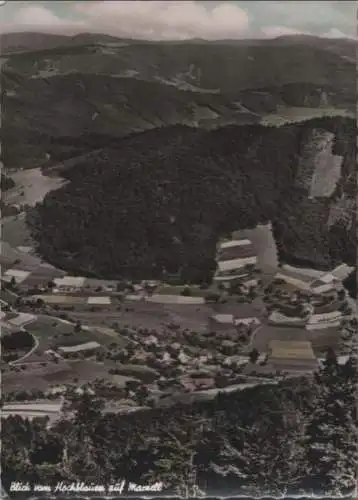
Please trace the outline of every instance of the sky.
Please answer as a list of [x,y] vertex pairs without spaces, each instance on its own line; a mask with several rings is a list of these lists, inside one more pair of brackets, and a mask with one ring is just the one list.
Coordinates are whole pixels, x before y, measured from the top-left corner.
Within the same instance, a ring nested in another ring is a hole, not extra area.
[[332,1],[293,1],[289,0],[283,1],[190,1],[149,1],[117,1],[113,0],[101,1],[10,1],[0,3],[0,33],[22,31],[30,31],[73,34],[84,32],[99,32],[116,36],[159,40],[201,38],[210,40],[228,38],[234,39],[245,38],[273,38],[281,35],[298,34],[308,34],[333,38],[347,37],[355,38],[357,34],[356,2],[340,0]]

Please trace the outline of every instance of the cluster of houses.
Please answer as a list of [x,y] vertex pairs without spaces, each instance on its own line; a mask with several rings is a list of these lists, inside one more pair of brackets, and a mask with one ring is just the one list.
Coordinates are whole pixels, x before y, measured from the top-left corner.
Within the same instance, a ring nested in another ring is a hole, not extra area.
[[234,285],[240,285],[249,288],[257,285],[257,276],[255,272],[257,264],[257,255],[251,240],[246,238],[223,241],[218,244],[216,260],[217,264],[217,269],[212,280],[216,285],[220,285],[228,289]]
[[351,268],[345,265],[341,265],[329,273],[323,273],[315,277],[309,275],[301,272],[293,271],[288,266],[276,274],[274,283],[282,283],[292,286],[291,293],[286,293],[286,297],[281,296],[269,316],[268,320],[270,324],[293,326],[301,327],[310,330],[317,330],[335,327],[339,327],[343,319],[350,315],[350,309],[347,302],[347,294],[342,284],[342,280],[351,272]]

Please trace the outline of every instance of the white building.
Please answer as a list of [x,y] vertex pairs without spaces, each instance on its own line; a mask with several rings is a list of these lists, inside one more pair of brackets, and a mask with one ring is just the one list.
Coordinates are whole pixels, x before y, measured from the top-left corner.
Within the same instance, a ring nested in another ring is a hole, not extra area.
[[347,278],[354,269],[355,268],[344,263],[335,268],[331,273],[332,276],[337,279],[343,281]]
[[2,279],[7,282],[11,282],[12,279],[16,279],[15,280],[17,284],[21,283],[26,280],[31,273],[29,271],[25,271],[16,269],[10,269],[6,271],[5,271],[3,275],[2,274]]
[[67,290],[71,290],[81,288],[83,287],[85,282],[85,278],[81,277],[78,277],[67,276],[60,278],[56,278],[53,280],[57,288],[62,291]]
[[261,321],[256,317],[249,317],[245,318],[235,318],[234,320],[234,324],[237,326],[243,324],[247,326],[254,325],[260,325],[261,323]]
[[284,273],[278,273],[275,275],[275,279],[281,280],[288,284],[292,285],[297,288],[300,289],[308,291],[310,290],[310,283],[306,276],[303,275],[302,277]]
[[97,349],[97,348],[101,347],[100,344],[94,341],[90,341],[90,342],[83,343],[78,345],[70,346],[63,346],[59,347],[59,351],[60,351],[65,354],[85,351]]
[[218,262],[218,268],[219,272],[232,271],[238,269],[239,269],[248,265],[256,265],[257,261],[257,256],[252,256],[254,257],[248,257],[232,259]]
[[223,241],[218,244],[216,262],[217,260],[217,270],[214,277],[215,281],[226,282],[251,275],[246,266],[255,266],[257,263],[257,256],[250,239],[244,238],[246,239],[238,239],[227,241]]
[[327,313],[321,314],[313,314],[308,320],[306,325],[306,329],[310,330],[328,328],[333,327],[340,326],[342,318],[342,314],[339,310]]
[[251,245],[251,241],[248,239],[236,239],[234,240],[230,240],[224,241],[219,244],[219,250],[223,250],[225,249],[238,247],[243,246],[247,246]]
[[291,324],[304,325],[306,322],[304,318],[297,316],[287,316],[283,314],[278,311],[273,311],[269,317],[269,319],[268,317],[269,322],[277,324]]

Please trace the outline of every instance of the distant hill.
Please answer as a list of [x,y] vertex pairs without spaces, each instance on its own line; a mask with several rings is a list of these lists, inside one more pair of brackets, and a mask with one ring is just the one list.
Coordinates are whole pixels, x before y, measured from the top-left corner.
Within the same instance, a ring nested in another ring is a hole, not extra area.
[[51,49],[59,46],[64,45],[70,41],[70,37],[63,35],[29,32],[21,32],[17,33],[6,33],[0,35],[0,43],[2,55],[7,55],[12,53],[33,51],[47,49]]
[[[118,137],[149,128],[180,124],[196,127],[213,128],[230,124],[247,124],[259,122],[262,116],[275,111],[278,106],[320,108],[324,94],[324,105],[333,109],[344,108],[355,112],[356,101],[355,78],[355,44],[348,40],[329,40],[312,37],[283,37],[273,40],[253,40],[206,42],[198,39],[185,42],[148,42],[136,40],[123,40],[100,34],[80,34],[73,37],[34,33],[2,34],[3,53],[9,52],[2,69],[2,83],[4,114],[1,134],[4,146],[3,157],[7,166],[26,166],[43,161],[47,153],[60,154],[53,143],[62,138],[60,153],[69,156],[74,153],[73,144],[65,150],[64,137],[71,138],[70,142],[84,134],[99,134]],[[19,144],[17,139],[21,134],[23,141]],[[21,54],[20,47],[28,50]]]

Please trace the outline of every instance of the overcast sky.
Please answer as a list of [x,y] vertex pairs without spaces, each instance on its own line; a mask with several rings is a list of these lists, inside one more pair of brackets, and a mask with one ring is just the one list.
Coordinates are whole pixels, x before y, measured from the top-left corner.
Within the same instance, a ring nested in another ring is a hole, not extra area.
[[255,1],[137,1],[62,1],[50,1],[10,1],[0,7],[0,32],[19,31],[36,31],[76,33],[83,32],[98,32],[125,37],[153,39],[182,39],[198,37],[208,39],[259,37],[273,37],[285,34],[299,33],[330,37],[356,37],[356,8],[357,2],[353,1]]

